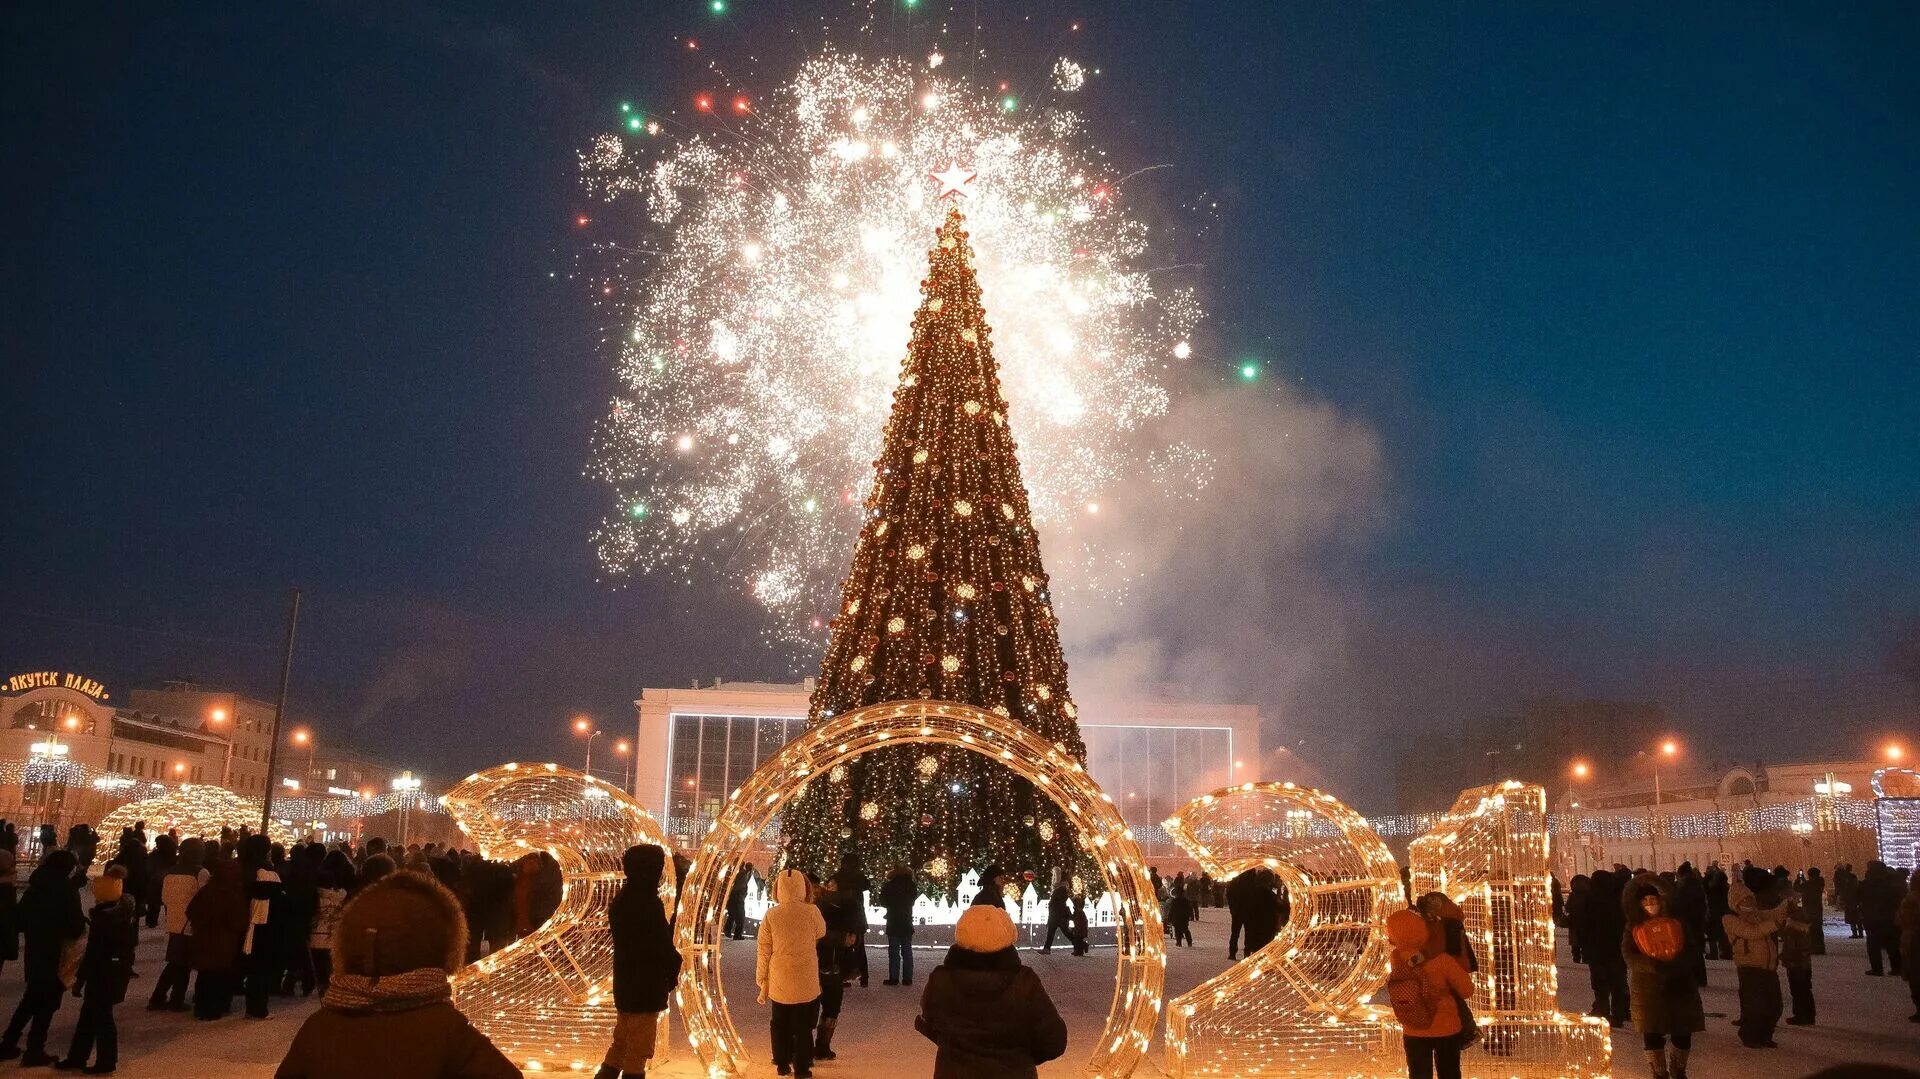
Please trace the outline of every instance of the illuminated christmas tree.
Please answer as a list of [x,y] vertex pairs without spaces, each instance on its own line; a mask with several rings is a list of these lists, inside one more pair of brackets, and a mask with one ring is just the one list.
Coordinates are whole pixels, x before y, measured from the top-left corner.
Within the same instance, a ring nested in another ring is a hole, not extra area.
[[[810,725],[863,706],[894,700],[925,698],[968,703],[1017,721],[1085,761],[1053,607],[1008,421],[963,217],[955,207],[938,230],[862,526],[809,713]],[[965,869],[997,863],[1010,872],[1033,869],[1043,890],[1054,868],[1092,880],[1066,815],[1007,769],[970,752],[907,746],[872,752],[813,781],[784,814],[789,864],[826,872],[847,852],[856,852],[870,874],[905,863],[934,889],[950,888]]]

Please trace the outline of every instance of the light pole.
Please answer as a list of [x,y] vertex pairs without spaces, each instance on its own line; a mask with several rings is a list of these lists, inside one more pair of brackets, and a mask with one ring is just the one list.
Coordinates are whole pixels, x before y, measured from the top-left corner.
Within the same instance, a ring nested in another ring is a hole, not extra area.
[[399,813],[400,834],[399,843],[403,859],[407,845],[408,823],[408,814],[413,794],[421,788],[422,780],[414,775],[409,769],[391,782],[391,789],[400,796]]
[[1660,760],[1676,758],[1680,747],[1673,738],[1663,739],[1654,751],[1642,750],[1636,755],[1647,757],[1651,764],[1653,774],[1654,794],[1649,823],[1652,864],[1651,868],[1657,872],[1660,868],[1658,852],[1659,836],[1662,827],[1660,813],[1660,807],[1663,801],[1660,773]]
[[1569,862],[1573,874],[1580,872],[1579,859],[1579,851],[1583,844],[1583,835],[1581,829],[1580,805],[1575,787],[1576,781],[1588,779],[1592,771],[1590,765],[1584,761],[1576,761],[1569,767],[1568,780],[1568,806],[1571,823],[1571,839],[1568,845]]
[[[231,789],[231,767],[234,756],[234,730],[229,726],[226,736],[226,749],[220,783],[222,787]],[[229,718],[228,710],[221,707],[215,707],[208,712],[208,722],[210,726],[227,722]]]
[[573,726],[577,735],[585,735],[587,740],[586,747],[584,773],[591,776],[591,756],[593,741],[603,733],[587,716],[581,716],[575,719]]
[[624,764],[622,790],[631,795],[631,746],[629,742],[623,739],[615,742],[613,747],[616,754],[622,757]]

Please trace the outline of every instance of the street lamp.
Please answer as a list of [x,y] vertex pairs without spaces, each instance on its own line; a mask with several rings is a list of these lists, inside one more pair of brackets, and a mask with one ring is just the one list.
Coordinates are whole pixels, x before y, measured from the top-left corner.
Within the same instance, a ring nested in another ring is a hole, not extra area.
[[1898,764],[1904,757],[1905,753],[1904,749],[1899,743],[1890,742],[1883,748],[1883,755],[1888,762]]
[[314,770],[314,764],[315,742],[311,730],[306,728],[300,728],[293,731],[291,735],[291,740],[295,745],[305,747],[307,751],[307,762],[305,774],[303,778],[308,781],[313,780]]
[[573,728],[577,735],[583,735],[587,738],[584,773],[591,776],[591,756],[593,741],[603,733],[592,721],[589,717],[583,715],[575,719]]
[[1571,839],[1568,845],[1568,855],[1570,866],[1576,874],[1579,870],[1578,848],[1584,843],[1579,813],[1580,805],[1575,787],[1576,781],[1584,781],[1591,776],[1591,767],[1585,760],[1576,760],[1570,765],[1568,773],[1568,808],[1571,821]]
[[1663,801],[1660,773],[1660,764],[1663,759],[1670,760],[1677,757],[1680,747],[1676,740],[1667,737],[1653,750],[1641,750],[1635,755],[1647,757],[1652,767],[1654,787],[1654,798],[1650,816],[1650,839],[1653,870],[1659,871],[1658,843],[1661,829],[1660,807]]
[[629,742],[623,739],[614,743],[614,751],[623,758],[624,763],[623,776],[623,789],[631,794],[631,746]]
[[[231,768],[234,755],[234,733],[230,728],[226,734],[226,751],[223,763],[221,786],[231,789]],[[225,723],[228,719],[228,711],[221,707],[214,707],[208,712],[209,725]]]

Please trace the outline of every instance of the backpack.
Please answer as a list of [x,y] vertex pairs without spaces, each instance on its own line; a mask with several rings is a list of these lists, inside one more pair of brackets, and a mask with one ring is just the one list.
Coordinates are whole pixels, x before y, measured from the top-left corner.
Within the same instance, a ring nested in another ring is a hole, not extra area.
[[1419,969],[1424,958],[1416,953],[1406,965],[1392,971],[1388,981],[1388,998],[1395,1017],[1406,1030],[1426,1029],[1432,1025],[1437,1013],[1436,1003],[1427,993],[1424,979]]

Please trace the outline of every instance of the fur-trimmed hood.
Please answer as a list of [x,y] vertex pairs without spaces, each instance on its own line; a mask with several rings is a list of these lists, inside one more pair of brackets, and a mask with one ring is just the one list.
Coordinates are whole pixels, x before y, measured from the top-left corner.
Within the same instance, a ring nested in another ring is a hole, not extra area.
[[462,910],[454,895],[431,877],[415,872],[398,872],[367,886],[343,908],[331,942],[335,969],[343,973],[374,976],[390,975],[423,968],[436,968],[451,974],[464,964],[468,929]]
[[805,873],[797,869],[788,868],[779,872],[774,879],[771,889],[771,897],[775,903],[804,903],[810,901],[811,885]]

